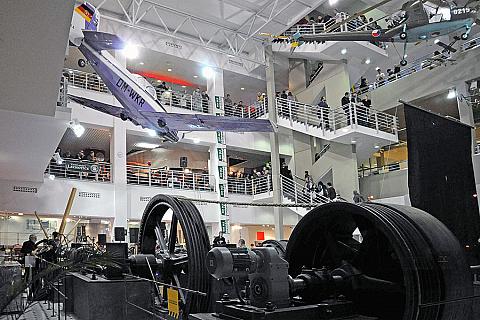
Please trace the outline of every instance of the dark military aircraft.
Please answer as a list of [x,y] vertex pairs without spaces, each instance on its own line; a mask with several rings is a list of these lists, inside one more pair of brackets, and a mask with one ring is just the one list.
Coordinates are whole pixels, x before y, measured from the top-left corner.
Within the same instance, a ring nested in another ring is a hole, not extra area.
[[362,25],[352,31],[336,32],[336,29],[385,4],[393,0],[385,0],[373,6],[372,6],[326,28],[324,32],[313,34],[309,34],[298,32],[289,37],[281,36],[277,38],[290,41],[293,50],[299,46],[306,42],[347,41],[395,42],[404,42],[404,54],[400,64],[404,67],[407,63],[405,58],[406,54],[407,43],[430,39],[460,31],[463,31],[460,37],[464,40],[468,39],[469,34],[477,19],[477,11],[475,7],[448,7],[442,8],[439,6],[435,8],[425,4],[426,0],[410,1],[404,3],[399,13],[400,18],[391,29],[373,28],[371,23]]

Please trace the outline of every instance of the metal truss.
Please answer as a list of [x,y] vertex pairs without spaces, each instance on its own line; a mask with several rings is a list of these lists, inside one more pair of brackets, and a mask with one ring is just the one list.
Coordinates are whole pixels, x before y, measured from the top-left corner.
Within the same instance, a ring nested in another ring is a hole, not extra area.
[[[211,16],[198,16],[176,9],[160,3],[156,0],[97,0],[96,6],[100,13],[102,18],[124,24],[128,26],[150,31],[166,37],[188,43],[223,54],[261,65],[265,65],[264,43],[266,39],[258,35],[263,29],[273,22],[279,29],[279,33],[289,28],[289,24],[277,19],[279,15],[285,12],[294,4],[301,4],[305,10],[296,11],[291,21],[296,21],[316,8],[323,0],[315,0],[313,6],[300,0],[269,0],[262,6],[247,1],[229,0],[216,0],[218,3],[219,17]],[[244,18],[247,12],[248,16],[240,25],[231,21],[241,13]],[[167,25],[167,17],[177,17],[176,25]],[[229,14],[224,6],[230,6]],[[239,8],[232,12],[231,7]],[[199,0],[189,0],[193,2]],[[195,2],[197,6],[200,2]]]

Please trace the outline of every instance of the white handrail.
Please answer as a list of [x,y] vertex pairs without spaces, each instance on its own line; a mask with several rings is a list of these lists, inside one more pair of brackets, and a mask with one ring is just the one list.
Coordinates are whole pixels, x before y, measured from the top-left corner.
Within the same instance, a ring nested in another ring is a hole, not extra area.
[[358,168],[358,174],[359,178],[367,177],[371,175],[385,174],[390,172],[407,169],[408,167],[408,160],[404,160],[402,161],[396,162],[381,166],[377,167],[378,166],[372,167],[365,167],[363,166]]
[[172,170],[168,170],[161,168],[131,165],[126,165],[127,175],[127,184],[148,185],[146,186],[161,187],[175,189],[181,189],[201,191],[215,191],[215,176],[206,174]]
[[266,98],[261,101],[256,101],[255,103],[248,105],[237,105],[239,104],[227,105],[225,103],[224,108],[225,116],[235,117],[248,118],[252,119],[254,118],[258,118],[267,114],[268,112],[268,106]]
[[227,181],[228,189],[229,193],[241,194],[250,195],[258,195],[268,193],[273,191],[273,186],[270,175],[264,175],[259,177],[255,177],[252,179],[248,178],[244,178],[228,177]]
[[317,192],[313,185],[309,191],[308,186],[299,184],[287,177],[282,175],[281,178],[281,188],[283,197],[288,199],[296,204],[321,204],[331,202],[331,200],[321,194],[321,191]]
[[[358,95],[361,95],[374,90],[378,88],[392,83],[398,80],[406,77],[419,71],[428,69],[429,70],[436,68],[442,65],[442,61],[451,58],[451,53],[441,53],[436,55],[427,55],[420,58],[416,60],[407,67],[403,69],[399,72],[392,75],[385,75],[384,79],[380,81],[376,81],[369,85],[365,87],[357,86],[356,90],[355,90]],[[480,36],[464,43],[460,47],[460,52],[467,52],[475,49],[480,47]]]
[[111,163],[100,161],[81,160],[70,158],[63,158],[61,162],[58,162],[52,159],[48,165],[45,171],[46,174],[51,175],[57,178],[91,181],[102,182],[111,182]]
[[396,134],[398,130],[398,120],[396,116],[385,113],[372,108],[368,108],[361,104],[352,103],[338,108],[323,108],[301,103],[295,101],[282,98],[276,98],[277,114],[279,118],[287,118],[291,123],[295,122],[303,124],[308,131],[308,127],[314,127],[323,130],[323,132],[330,131],[334,133],[341,129],[355,128],[357,125],[374,129],[378,132],[383,132]]
[[[208,99],[204,99],[201,95],[184,93],[172,90],[163,90],[156,87],[157,100],[164,106],[175,107],[205,113],[211,113],[211,104]],[[94,73],[89,73],[78,70],[64,68],[63,73],[67,80],[69,85],[72,86],[98,92],[109,93],[109,91],[106,85],[98,75]]]

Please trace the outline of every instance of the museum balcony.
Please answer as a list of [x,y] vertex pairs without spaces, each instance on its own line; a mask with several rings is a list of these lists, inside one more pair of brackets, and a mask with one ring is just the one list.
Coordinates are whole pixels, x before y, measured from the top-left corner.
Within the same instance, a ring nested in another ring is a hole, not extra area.
[[419,58],[414,61],[410,62],[408,66],[398,70],[390,75],[386,75],[386,79],[381,81],[375,81],[362,88],[359,83],[355,86],[355,90],[358,95],[362,95],[382,87],[392,85],[399,80],[410,76],[420,72],[427,72],[442,66],[445,66],[449,63],[454,63],[458,55],[459,54],[475,50],[480,47],[480,37],[476,37],[460,45],[458,53],[444,52],[437,51],[432,54],[425,55]]
[[109,162],[99,161],[90,161],[67,158],[64,158],[60,161],[56,161],[52,159],[46,169],[45,173],[49,179],[61,178],[62,179],[68,179],[97,182],[111,182],[111,165]]
[[[163,90],[156,87],[157,99],[162,105],[162,106],[167,108],[167,111],[172,111],[172,108],[179,108],[185,110],[189,110],[196,113],[211,113],[212,109],[211,104],[208,100],[188,93],[171,90]],[[82,90],[86,90],[110,94],[110,92],[100,77],[94,73],[90,73],[72,69],[64,68],[63,73],[68,84],[69,93],[81,96],[85,95]]]
[[143,166],[127,164],[126,168],[127,172],[127,184],[138,185],[171,189],[202,191],[215,192],[215,177],[212,175],[202,173],[194,172],[188,169],[180,170],[169,170],[161,168],[155,168],[147,165]]

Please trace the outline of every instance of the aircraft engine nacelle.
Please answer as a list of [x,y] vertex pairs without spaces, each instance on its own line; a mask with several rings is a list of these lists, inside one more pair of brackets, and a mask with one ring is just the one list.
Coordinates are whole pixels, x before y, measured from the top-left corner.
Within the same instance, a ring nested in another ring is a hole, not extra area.
[[150,95],[153,99],[157,100],[157,96],[156,91],[152,84],[147,81],[143,76],[137,74],[133,74],[135,81],[138,85]]

